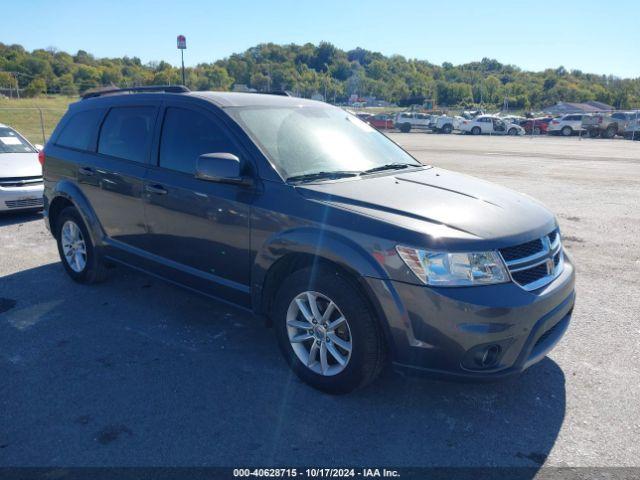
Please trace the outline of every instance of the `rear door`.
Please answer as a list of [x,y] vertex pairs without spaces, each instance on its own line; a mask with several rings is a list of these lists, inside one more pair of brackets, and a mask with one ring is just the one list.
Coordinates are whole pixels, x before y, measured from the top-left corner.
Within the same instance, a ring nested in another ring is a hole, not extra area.
[[219,297],[241,304],[249,304],[250,266],[249,214],[253,191],[252,187],[206,181],[195,178],[196,161],[200,155],[207,153],[232,153],[242,159],[247,159],[220,119],[211,111],[177,99],[167,101],[162,115],[163,119],[156,154],[145,183],[145,213],[148,231],[147,251],[153,254],[164,268],[176,275],[182,275],[180,281]]
[[146,231],[142,198],[142,188],[147,169],[154,130],[159,108],[158,102],[139,100],[135,104],[119,105],[109,108],[100,127],[97,143],[97,151],[89,161],[78,166],[78,181],[95,211],[100,222],[112,245],[121,247],[127,245],[139,247],[143,244]]

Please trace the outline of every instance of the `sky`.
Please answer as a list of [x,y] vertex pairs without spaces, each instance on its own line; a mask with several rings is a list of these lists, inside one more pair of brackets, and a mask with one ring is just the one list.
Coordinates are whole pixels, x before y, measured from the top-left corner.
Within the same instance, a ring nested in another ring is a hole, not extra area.
[[534,71],[561,66],[586,72],[635,78],[640,76],[640,1],[634,0],[566,0],[560,1],[480,0],[399,0],[323,0],[319,1],[291,0],[234,1],[198,0],[169,1],[131,0],[92,1],[88,0],[22,0],[3,3],[0,27],[0,42],[7,44],[19,43],[28,49],[54,47],[73,54],[81,48],[98,57],[138,56],[143,62],[164,60],[175,65],[179,64],[180,56],[176,46],[176,36],[181,33],[187,37],[186,66],[215,61],[264,42],[283,44],[327,41],[344,50],[360,47],[390,55],[396,54],[440,64],[447,62],[457,64],[480,60],[486,57]]

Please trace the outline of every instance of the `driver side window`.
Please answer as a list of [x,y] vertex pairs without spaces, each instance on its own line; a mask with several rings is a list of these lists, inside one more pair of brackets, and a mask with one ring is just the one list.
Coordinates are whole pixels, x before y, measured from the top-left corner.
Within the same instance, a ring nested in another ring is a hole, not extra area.
[[175,107],[168,107],[165,112],[160,142],[159,161],[159,166],[165,168],[191,174],[195,174],[197,158],[201,155],[207,153],[229,153],[238,154],[237,150],[223,128],[203,114],[198,111]]

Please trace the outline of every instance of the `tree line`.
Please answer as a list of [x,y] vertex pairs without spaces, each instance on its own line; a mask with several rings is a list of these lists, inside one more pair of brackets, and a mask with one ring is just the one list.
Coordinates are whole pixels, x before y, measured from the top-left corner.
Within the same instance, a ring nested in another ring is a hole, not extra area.
[[[344,102],[353,95],[376,98],[404,106],[432,100],[437,106],[477,106],[498,107],[507,102],[510,108],[533,110],[561,101],[570,102],[599,101],[624,109],[640,106],[640,79],[623,79],[609,75],[592,74],[560,67],[537,72],[528,71],[487,58],[480,61],[457,65],[446,62],[441,65],[397,55],[388,56],[360,48],[344,51],[327,42],[318,44],[290,45],[261,44],[212,63],[202,63],[186,69],[186,85],[193,90],[230,90],[236,83],[261,91],[286,90],[306,98],[318,93],[333,103]],[[97,58],[83,50],[71,54],[51,48],[28,51],[21,46],[0,44],[0,91],[6,95],[18,86],[23,97],[50,94],[76,95],[101,86],[128,86],[181,83],[181,70],[164,61],[143,64],[138,57]]]

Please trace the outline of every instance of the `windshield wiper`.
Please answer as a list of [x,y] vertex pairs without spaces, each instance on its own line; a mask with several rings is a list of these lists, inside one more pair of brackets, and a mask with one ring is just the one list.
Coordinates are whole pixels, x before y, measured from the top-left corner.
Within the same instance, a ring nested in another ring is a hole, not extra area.
[[296,175],[286,178],[286,182],[302,182],[315,180],[322,179],[333,179],[358,176],[361,173],[357,171],[322,171],[318,172]]
[[388,164],[369,169],[362,172],[361,175],[365,175],[382,171],[389,170],[395,170],[404,169],[410,167],[417,167],[421,165],[402,163],[392,163]]

